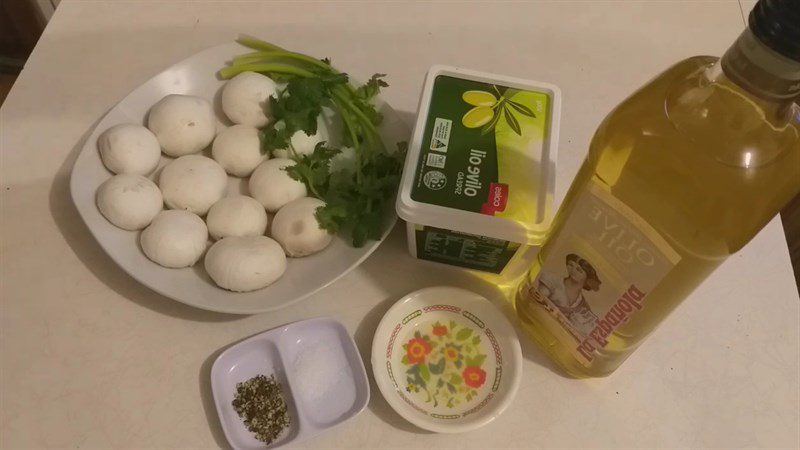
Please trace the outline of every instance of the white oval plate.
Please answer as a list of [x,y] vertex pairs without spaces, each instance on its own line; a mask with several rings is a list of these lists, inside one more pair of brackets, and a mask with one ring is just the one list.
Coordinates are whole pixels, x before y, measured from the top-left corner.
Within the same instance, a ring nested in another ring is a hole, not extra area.
[[382,319],[374,335],[371,360],[373,375],[380,391],[391,407],[411,423],[428,430],[445,433],[465,432],[485,425],[499,416],[511,403],[519,386],[522,372],[522,358],[520,344],[513,327],[505,316],[486,299],[475,293],[462,289],[442,286],[423,289],[407,295],[392,306]]
[[[302,300],[332,283],[356,267],[378,247],[381,241],[371,241],[361,248],[354,248],[346,238],[337,236],[326,250],[308,257],[289,260],[286,272],[277,282],[261,290],[244,293],[235,293],[218,288],[206,274],[201,260],[194,267],[181,269],[164,268],[148,260],[141,250],[138,242],[139,232],[125,231],[114,226],[101,215],[95,204],[95,193],[100,184],[112,176],[102,163],[97,148],[97,136],[113,125],[123,123],[143,123],[149,108],[164,96],[170,94],[190,94],[206,98],[214,103],[220,128],[229,124],[219,108],[218,92],[224,81],[217,79],[217,72],[235,55],[245,53],[247,49],[235,43],[229,43],[204,50],[170,67],[137,88],[110,110],[99,123],[85,143],[73,166],[70,182],[71,195],[80,215],[105,252],[125,271],[138,281],[161,294],[183,303],[211,311],[239,314],[252,314],[274,310]],[[379,100],[377,106],[384,117],[380,132],[388,148],[395,148],[397,142],[409,140],[409,130],[390,106]],[[231,176],[229,193],[240,193],[247,184]],[[395,208],[391,209],[384,238],[396,221]],[[162,156],[162,166],[169,160]]]

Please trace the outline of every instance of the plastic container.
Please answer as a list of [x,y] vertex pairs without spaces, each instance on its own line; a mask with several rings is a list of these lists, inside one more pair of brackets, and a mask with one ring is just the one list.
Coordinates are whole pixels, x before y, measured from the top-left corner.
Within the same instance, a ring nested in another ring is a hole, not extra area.
[[406,221],[409,251],[415,258],[486,272],[501,273],[515,255],[527,246],[541,245],[552,218],[553,200],[561,102],[560,90],[551,84],[444,66],[433,66],[427,74],[396,205],[398,215]]
[[[330,318],[317,318],[292,323],[255,335],[228,348],[217,357],[211,369],[211,383],[212,393],[223,431],[231,447],[236,450],[254,450],[280,447],[308,439],[341,424],[362,412],[369,402],[370,390],[365,367],[354,341],[342,324]],[[232,406],[238,384],[257,375],[274,376],[281,385],[290,417],[290,425],[277,440],[268,445],[257,440],[247,428]]]

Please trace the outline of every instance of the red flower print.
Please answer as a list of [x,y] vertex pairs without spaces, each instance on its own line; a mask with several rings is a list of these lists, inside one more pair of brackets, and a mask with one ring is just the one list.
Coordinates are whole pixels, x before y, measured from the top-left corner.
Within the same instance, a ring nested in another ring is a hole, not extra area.
[[446,335],[448,330],[446,326],[440,325],[442,326],[434,326],[433,329],[433,334],[436,336],[442,336]]
[[486,380],[486,372],[480,368],[474,367],[468,367],[463,371],[462,376],[466,385],[473,388],[478,388],[484,384]]
[[431,352],[432,348],[430,344],[426,340],[419,338],[414,338],[409,341],[407,345],[407,356],[409,363],[414,364],[424,363],[426,356]]

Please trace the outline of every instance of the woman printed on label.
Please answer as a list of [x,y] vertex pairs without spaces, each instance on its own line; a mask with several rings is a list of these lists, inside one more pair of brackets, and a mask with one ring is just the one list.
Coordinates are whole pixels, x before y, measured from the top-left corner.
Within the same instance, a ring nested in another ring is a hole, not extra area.
[[539,276],[537,289],[540,295],[547,298],[551,303],[555,305],[568,320],[574,329],[583,336],[587,335],[595,328],[597,317],[590,307],[582,291],[598,291],[601,284],[596,271],[590,263],[576,254],[568,254],[566,258],[567,276],[563,278],[555,274],[542,270]]

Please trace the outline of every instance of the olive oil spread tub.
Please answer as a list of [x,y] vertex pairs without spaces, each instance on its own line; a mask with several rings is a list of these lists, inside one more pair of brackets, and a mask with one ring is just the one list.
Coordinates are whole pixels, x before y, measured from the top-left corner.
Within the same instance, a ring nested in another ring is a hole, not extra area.
[[409,250],[415,258],[491,273],[501,273],[524,246],[537,246],[542,243],[552,216],[561,98],[559,88],[550,84],[443,66],[433,66],[427,74],[396,204],[398,215],[406,221]]

